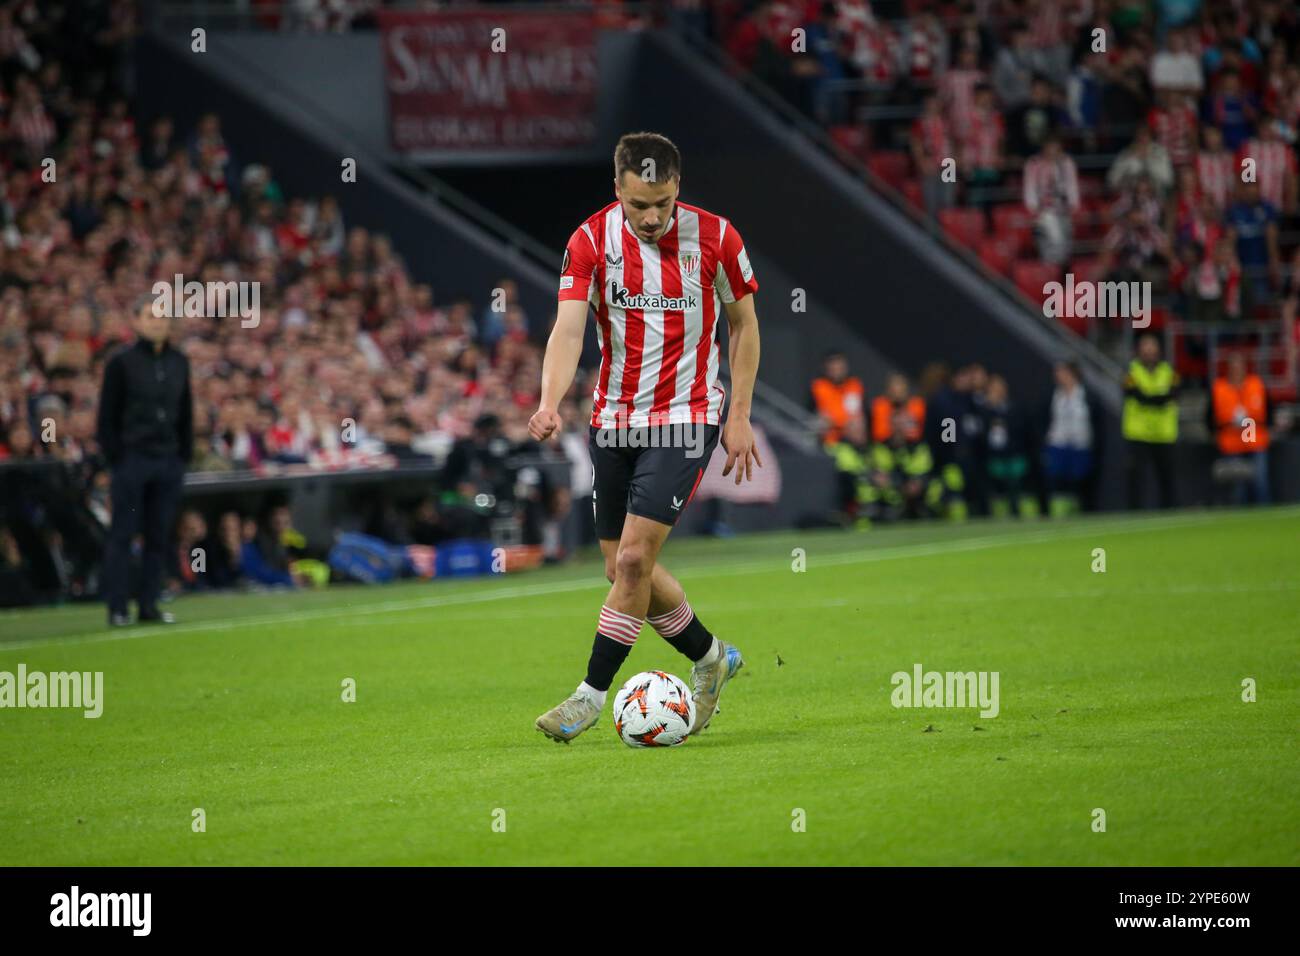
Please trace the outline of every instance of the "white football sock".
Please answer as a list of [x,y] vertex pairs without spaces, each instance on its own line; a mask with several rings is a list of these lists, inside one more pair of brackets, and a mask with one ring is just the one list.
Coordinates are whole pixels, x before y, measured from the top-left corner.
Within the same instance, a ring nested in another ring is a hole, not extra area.
[[597,704],[598,708],[602,710],[605,704],[607,695],[607,691],[601,691],[590,686],[585,680],[577,687],[577,692],[593,698]]
[[711,639],[712,643],[709,650],[703,658],[696,662],[699,666],[704,667],[711,666],[719,660],[722,650],[722,646],[720,641],[714,635]]

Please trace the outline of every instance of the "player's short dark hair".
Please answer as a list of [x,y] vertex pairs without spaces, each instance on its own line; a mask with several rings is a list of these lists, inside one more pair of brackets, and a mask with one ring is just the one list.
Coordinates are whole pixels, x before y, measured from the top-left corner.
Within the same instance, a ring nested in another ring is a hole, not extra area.
[[[679,150],[668,138],[658,133],[639,132],[626,134],[619,139],[614,152],[615,179],[621,183],[624,173],[629,172],[650,182],[663,183],[680,176],[682,162]],[[646,178],[643,174],[647,169],[644,162],[648,159],[652,161],[653,178]]]

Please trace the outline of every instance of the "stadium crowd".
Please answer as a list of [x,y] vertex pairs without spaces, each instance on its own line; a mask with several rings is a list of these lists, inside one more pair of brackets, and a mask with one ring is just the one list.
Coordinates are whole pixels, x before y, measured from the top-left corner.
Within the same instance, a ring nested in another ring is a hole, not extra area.
[[164,115],[138,130],[130,110],[122,61],[135,25],[130,4],[110,5],[102,23],[82,11],[27,3],[0,3],[0,453],[1,462],[60,463],[75,477],[83,522],[59,529],[46,508],[20,510],[14,501],[0,517],[0,566],[6,573],[37,560],[62,580],[98,553],[93,526],[106,526],[111,508],[103,459],[96,441],[96,408],[104,363],[113,350],[133,339],[132,317],[159,278],[257,282],[261,309],[252,328],[238,317],[192,316],[175,319],[173,341],[190,359],[194,394],[192,471],[269,473],[294,465],[330,468],[420,463],[444,466],[436,507],[446,534],[480,532],[488,518],[481,501],[517,500],[525,535],[555,537],[555,515],[569,511],[563,493],[534,475],[528,488],[493,466],[526,441],[526,422],[535,404],[541,357],[511,278],[472,298],[435,301],[431,287],[414,282],[386,236],[346,223],[334,199],[286,196],[271,169],[238,155],[223,135],[219,116],[207,114],[186,130]]
[[[829,128],[832,138],[934,219],[946,233],[1041,306],[1044,285],[1070,271],[1078,280],[1151,281],[1157,298],[1153,324],[1160,329],[1170,319],[1216,324],[1228,345],[1246,343],[1233,333],[1282,323],[1284,344],[1263,355],[1259,371],[1279,399],[1296,396],[1300,285],[1296,142],[1300,119],[1300,12],[1281,0],[1158,0],[1152,4],[1113,0],[876,0],[715,0],[696,23],[724,45],[734,60]],[[1218,370],[1205,368],[1199,329],[1175,358],[1184,374],[1211,379]],[[1090,316],[1063,316],[1075,332],[1103,339],[1115,328]]]

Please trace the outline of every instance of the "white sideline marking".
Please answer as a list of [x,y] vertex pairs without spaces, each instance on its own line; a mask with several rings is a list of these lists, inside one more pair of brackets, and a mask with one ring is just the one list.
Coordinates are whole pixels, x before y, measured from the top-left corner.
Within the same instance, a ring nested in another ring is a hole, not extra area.
[[[385,602],[353,608],[346,605],[284,613],[178,625],[145,625],[114,631],[98,631],[80,635],[0,643],[0,654],[29,648],[98,643],[229,630],[424,609],[607,588],[603,577],[571,581],[497,588],[465,594]],[[1062,528],[928,543],[861,553],[848,552],[811,560],[809,567],[827,567],[931,556],[1110,534],[1128,534],[1151,530],[1153,526],[1170,529],[1197,526],[1217,521],[1222,515],[1174,517],[1129,518],[1112,524],[1091,524]],[[690,568],[691,577],[724,577],[779,570],[788,566],[784,555],[780,558],[711,567]]]

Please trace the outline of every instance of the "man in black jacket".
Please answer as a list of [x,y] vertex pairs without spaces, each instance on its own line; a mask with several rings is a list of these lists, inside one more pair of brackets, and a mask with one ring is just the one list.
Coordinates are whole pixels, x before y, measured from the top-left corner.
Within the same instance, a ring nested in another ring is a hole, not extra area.
[[172,623],[172,616],[159,610],[157,604],[171,525],[179,498],[185,469],[192,452],[192,405],[189,363],[183,354],[168,343],[171,318],[155,315],[152,298],[138,306],[134,323],[139,338],[133,345],[120,349],[106,363],[99,405],[98,441],[111,469],[112,524],[105,552],[102,587],[108,607],[110,627],[129,625],[128,588],[131,544],[137,533],[143,533],[143,562],[138,591],[139,621]]

